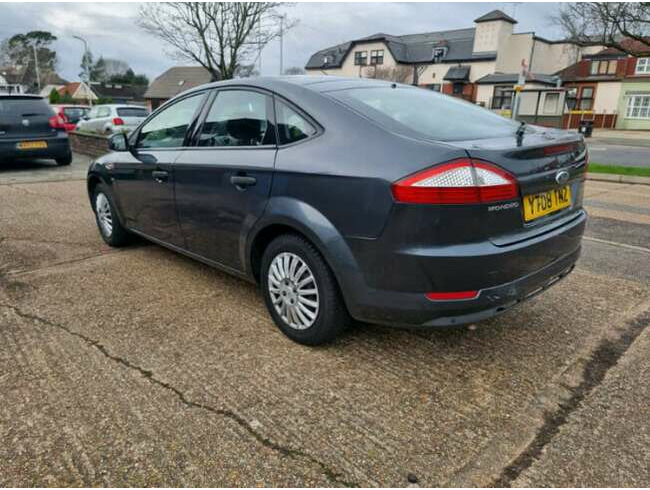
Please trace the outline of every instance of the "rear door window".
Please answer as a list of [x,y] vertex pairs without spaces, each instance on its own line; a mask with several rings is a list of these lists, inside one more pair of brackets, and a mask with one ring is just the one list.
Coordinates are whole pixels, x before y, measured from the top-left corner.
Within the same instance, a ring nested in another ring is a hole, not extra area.
[[328,95],[340,101],[391,131],[409,136],[444,141],[467,140],[500,137],[515,134],[518,125],[514,122],[473,104],[429,90],[419,88],[386,86],[332,91]]
[[109,117],[110,115],[110,108],[108,107],[100,107],[97,109],[97,113],[96,117],[99,118]]
[[205,119],[197,146],[219,147],[234,146],[258,146],[275,144],[275,132],[269,116],[271,105],[271,97],[261,93],[247,90],[225,90],[219,92],[210,109]]

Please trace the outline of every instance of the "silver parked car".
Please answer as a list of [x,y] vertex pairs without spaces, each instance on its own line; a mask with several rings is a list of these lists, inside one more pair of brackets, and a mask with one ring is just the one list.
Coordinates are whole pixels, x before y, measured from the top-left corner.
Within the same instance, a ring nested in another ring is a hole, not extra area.
[[96,132],[105,134],[109,134],[117,132],[129,132],[136,128],[149,114],[149,111],[144,107],[132,105],[107,104],[105,105],[98,105],[92,108],[87,116],[78,122],[76,129],[82,131]]

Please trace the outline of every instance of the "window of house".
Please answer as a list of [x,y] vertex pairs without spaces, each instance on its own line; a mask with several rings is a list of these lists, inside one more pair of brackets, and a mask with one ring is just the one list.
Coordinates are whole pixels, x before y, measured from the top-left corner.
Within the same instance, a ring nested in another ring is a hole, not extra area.
[[367,65],[367,51],[356,51],[354,54],[354,64],[358,66],[362,66]]
[[608,64],[607,73],[608,74],[614,74],[616,73],[617,65],[617,61],[615,60],[610,60]]
[[258,92],[243,90],[227,90],[219,92],[212,105],[203,125],[199,139],[198,146],[209,147],[255,146],[271,144],[275,144],[275,132],[272,124],[269,119],[268,112],[270,105],[270,100],[268,96]]
[[436,91],[437,92],[441,92],[442,86],[442,84],[436,83],[432,84],[428,84],[424,85],[424,87],[430,90]]
[[579,110],[590,110],[593,108],[594,94],[594,87],[583,87],[580,92],[580,95],[577,102],[576,107]]
[[558,108],[559,104],[560,94],[555,92],[550,92],[545,94],[543,109],[543,113],[548,114],[555,114],[558,112]]
[[462,95],[463,91],[463,83],[459,82],[454,82],[452,88],[452,93],[456,95]]
[[617,60],[600,60],[598,61],[592,61],[590,67],[590,74],[595,75],[616,74]]
[[629,96],[627,100],[626,114],[625,118],[640,119],[650,119],[650,94],[645,95],[639,95]]
[[650,58],[639,58],[637,59],[636,68],[636,74],[650,74]]
[[434,48],[433,53],[433,58],[437,60],[442,58],[445,56],[446,52],[446,48],[442,47],[438,47],[440,48]]
[[280,144],[287,144],[302,140],[314,135],[317,131],[315,127],[296,111],[287,104],[276,99],[276,118]]
[[205,94],[201,93],[183,99],[167,107],[148,121],[139,133],[137,146],[140,148],[174,148],[183,146],[186,134],[189,126],[192,122],[203,99]]
[[512,102],[514,91],[513,86],[494,86],[494,92],[492,102],[492,109],[496,109],[501,110],[506,109],[508,110],[512,108]]
[[379,65],[383,64],[384,56],[384,50],[382,49],[380,50],[371,50],[370,63],[372,65]]

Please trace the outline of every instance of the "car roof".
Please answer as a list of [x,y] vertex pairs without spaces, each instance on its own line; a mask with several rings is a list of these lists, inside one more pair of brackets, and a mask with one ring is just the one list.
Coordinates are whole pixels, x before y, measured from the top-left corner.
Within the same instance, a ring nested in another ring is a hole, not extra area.
[[208,88],[215,88],[233,86],[248,86],[266,89],[273,91],[278,90],[289,90],[293,87],[297,86],[310,91],[321,93],[333,90],[378,86],[391,86],[395,83],[382,80],[363,78],[352,78],[333,76],[319,76],[297,75],[295,76],[261,77],[234,79],[223,81],[213,82],[192,88],[184,93],[188,93],[201,90]]
[[146,107],[145,106],[130,104],[99,104],[92,107],[100,107],[119,108],[135,108],[146,109]]

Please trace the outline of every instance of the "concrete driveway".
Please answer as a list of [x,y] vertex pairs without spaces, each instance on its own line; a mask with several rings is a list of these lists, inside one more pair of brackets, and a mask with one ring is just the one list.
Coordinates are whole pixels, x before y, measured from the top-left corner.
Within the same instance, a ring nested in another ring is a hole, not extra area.
[[241,486],[407,486],[409,473],[422,486],[512,485],[517,486],[650,486],[650,356],[650,187],[587,182],[587,203],[592,216],[580,264],[569,278],[542,295],[496,319],[468,328],[418,332],[371,326],[351,330],[332,346],[314,349],[291,343],[271,322],[255,287],[157,246],[142,243],[117,251],[104,245],[96,230],[82,180],[58,180],[60,169],[31,169],[17,178],[15,170],[0,170],[0,429],[0,486]]

